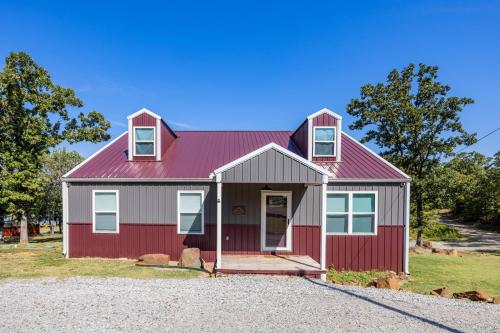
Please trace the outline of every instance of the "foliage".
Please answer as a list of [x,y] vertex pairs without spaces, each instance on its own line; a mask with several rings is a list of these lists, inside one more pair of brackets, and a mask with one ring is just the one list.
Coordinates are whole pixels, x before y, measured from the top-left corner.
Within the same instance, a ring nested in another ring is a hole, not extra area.
[[19,245],[15,248],[10,245],[0,245],[0,280],[10,278],[30,278],[53,277],[62,278],[78,276],[117,277],[123,277],[141,279],[194,278],[200,276],[199,272],[191,270],[175,269],[170,270],[135,266],[135,260],[83,259],[65,259],[61,253],[61,236],[36,236],[33,240],[33,245]]
[[[466,238],[460,234],[457,230],[451,228],[446,225],[439,223],[439,214],[434,210],[425,210],[424,213],[424,218],[425,224],[423,230],[423,235],[426,240],[433,241],[454,241],[465,240]],[[417,233],[417,224],[416,217],[413,213],[410,217],[410,239],[416,239]]]
[[415,210],[419,231],[417,242],[421,244],[421,236],[424,225],[423,211],[433,195],[429,188],[441,159],[452,155],[455,147],[463,144],[468,145],[475,142],[475,134],[469,134],[463,129],[459,115],[463,107],[474,102],[471,98],[448,97],[451,87],[438,81],[438,67],[421,64],[417,67],[411,64],[400,71],[394,69],[388,74],[386,83],[369,84],[362,86],[360,98],[351,100],[347,107],[347,112],[358,119],[349,128],[355,130],[367,129],[362,142],[373,141],[383,149],[381,154],[412,177],[412,199],[415,204]]
[[475,252],[467,253],[463,252],[460,257],[456,257],[431,254],[410,254],[410,266],[411,280],[403,287],[412,291],[428,294],[431,290],[443,287],[447,287],[454,292],[459,292],[473,290],[484,290],[491,295],[500,295],[500,285],[498,282],[500,275],[500,252],[486,253],[479,253]]
[[348,284],[360,285],[365,286],[371,281],[380,277],[386,277],[388,274],[388,272],[382,271],[378,271],[374,270],[363,272],[356,272],[348,270],[336,271],[333,266],[328,269],[327,275],[327,281],[331,281],[335,283]]
[[443,164],[440,170],[440,176],[436,180],[436,187],[440,189],[439,195],[443,198],[440,203],[441,207],[451,209],[454,214],[466,221],[477,222],[494,227],[500,228],[500,152],[497,152],[494,157],[489,158],[477,152],[472,152],[468,153],[460,153],[449,161]]
[[[53,83],[49,74],[45,69],[38,65],[24,52],[10,54],[6,59],[4,68],[0,73],[0,139],[0,203],[6,211],[17,216],[19,220],[28,214],[36,201],[43,196],[43,183],[40,174],[44,157],[50,149],[65,141],[72,143],[83,141],[97,142],[110,139],[107,131],[110,125],[99,112],[91,111],[87,115],[80,113],[75,117],[69,116],[69,108],[79,108],[83,106],[82,101],[77,98],[73,90],[59,86]],[[21,225],[23,238],[27,239],[25,218]]]

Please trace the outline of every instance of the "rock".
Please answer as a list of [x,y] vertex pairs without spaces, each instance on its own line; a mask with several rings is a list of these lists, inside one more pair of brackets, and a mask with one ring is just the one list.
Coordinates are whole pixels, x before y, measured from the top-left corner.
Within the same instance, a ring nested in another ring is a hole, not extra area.
[[432,248],[432,253],[439,254],[446,254],[446,250],[444,249],[436,248]]
[[448,288],[444,287],[443,288],[439,288],[432,291],[431,290],[431,295],[439,296],[449,298],[451,293],[451,292]]
[[411,253],[421,254],[426,252],[424,248],[417,246],[413,247],[409,247],[411,248],[409,249]]
[[475,290],[477,291],[470,291],[458,293],[453,293],[453,298],[460,299],[468,299],[472,301],[476,301],[487,302],[491,300],[491,299],[487,293],[483,291],[479,291]]
[[457,255],[458,257],[458,251],[455,249],[451,249],[446,251],[447,255],[456,257]]
[[146,266],[152,266],[156,265],[167,266],[169,265],[170,257],[169,255],[165,254],[147,254],[143,255],[138,258],[137,265]]
[[500,296],[497,296],[493,297],[491,302],[494,304],[500,304]]
[[406,280],[408,279],[408,275],[404,272],[399,272],[401,273],[398,273],[397,277],[401,280]]
[[399,280],[393,277],[387,276],[389,277],[382,277],[377,279],[376,282],[376,288],[382,288],[386,289],[399,290],[400,288],[400,284]]
[[178,266],[184,267],[197,268],[199,269],[202,268],[202,264],[201,255],[199,248],[187,248],[183,250],[181,254],[178,262]]
[[423,241],[422,246],[425,248],[430,248],[428,249],[432,248],[432,243],[429,241]]

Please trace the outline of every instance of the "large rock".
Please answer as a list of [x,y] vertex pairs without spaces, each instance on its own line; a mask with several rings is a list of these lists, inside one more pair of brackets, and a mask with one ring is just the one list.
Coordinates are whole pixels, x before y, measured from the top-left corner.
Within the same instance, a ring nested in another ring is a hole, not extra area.
[[496,296],[492,298],[492,303],[495,304],[500,304],[500,296]]
[[491,299],[488,294],[484,291],[480,291],[476,290],[477,291],[470,291],[457,293],[453,293],[453,298],[462,299],[468,299],[472,301],[474,301],[489,302]]
[[422,245],[424,248],[428,248],[428,249],[432,248],[432,243],[429,241],[423,241]]
[[170,256],[166,254],[146,254],[144,255],[143,255],[138,258],[137,265],[146,266],[169,266]]
[[432,253],[441,254],[446,254],[447,252],[447,250],[439,248],[432,248]]
[[431,290],[431,295],[439,296],[449,298],[451,294],[451,292],[448,288],[444,287],[443,288],[439,288],[432,291]]
[[456,257],[457,256],[459,255],[458,251],[455,249],[449,249],[451,250],[447,250],[447,255]]
[[399,290],[400,288],[400,282],[397,278],[390,276],[386,276],[388,277],[381,277],[376,280],[376,288],[382,288],[386,289]]
[[178,262],[178,266],[184,267],[197,268],[199,269],[202,268],[202,264],[201,255],[199,248],[187,248],[183,250],[181,254]]
[[414,246],[416,247],[410,247],[410,249],[409,249],[411,253],[422,254],[426,252],[425,249],[419,246]]

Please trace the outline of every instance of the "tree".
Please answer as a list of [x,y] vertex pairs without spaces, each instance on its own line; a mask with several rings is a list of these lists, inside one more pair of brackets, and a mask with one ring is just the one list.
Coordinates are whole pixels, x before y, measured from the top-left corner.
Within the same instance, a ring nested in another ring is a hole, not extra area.
[[87,114],[79,113],[75,118],[69,115],[69,108],[83,108],[83,102],[76,97],[75,93],[72,89],[64,88],[53,83],[49,74],[45,69],[35,63],[31,57],[23,52],[9,54],[6,59],[4,68],[0,75],[0,145],[0,180],[1,188],[0,205],[4,205],[10,214],[14,214],[21,225],[21,242],[27,242],[27,220],[30,216],[30,209],[37,200],[43,196],[42,178],[40,174],[43,159],[50,149],[65,141],[72,143],[83,141],[98,142],[109,139],[108,129],[110,125],[99,112],[92,111]]
[[463,129],[459,115],[464,106],[474,103],[471,98],[447,97],[451,87],[438,81],[438,67],[421,64],[417,68],[413,63],[399,71],[395,69],[390,72],[385,83],[369,84],[362,86],[360,98],[351,100],[347,107],[347,112],[358,119],[350,127],[353,131],[368,128],[361,142],[373,141],[382,149],[382,155],[412,177],[412,200],[415,206],[418,231],[416,244],[421,245],[424,223],[424,208],[432,194],[427,189],[435,174],[435,170],[442,158],[451,156],[458,145],[469,145],[475,142],[477,136],[468,133]]
[[65,173],[69,171],[85,159],[75,151],[69,151],[64,148],[62,149],[57,149],[46,155],[43,161],[42,171],[43,183],[43,200],[39,201],[42,203],[38,209],[40,215],[45,217],[46,220],[49,221],[51,234],[53,233],[53,226],[52,221],[57,221],[59,228],[59,232],[62,232],[62,184],[61,179]]

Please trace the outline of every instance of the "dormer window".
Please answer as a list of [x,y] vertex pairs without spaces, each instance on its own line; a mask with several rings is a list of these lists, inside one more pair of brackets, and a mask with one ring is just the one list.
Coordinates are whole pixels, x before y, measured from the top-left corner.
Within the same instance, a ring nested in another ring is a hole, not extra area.
[[155,127],[134,127],[134,156],[155,156]]
[[313,156],[318,157],[332,157],[336,155],[335,148],[336,127],[325,127],[314,127],[314,135],[313,152]]

